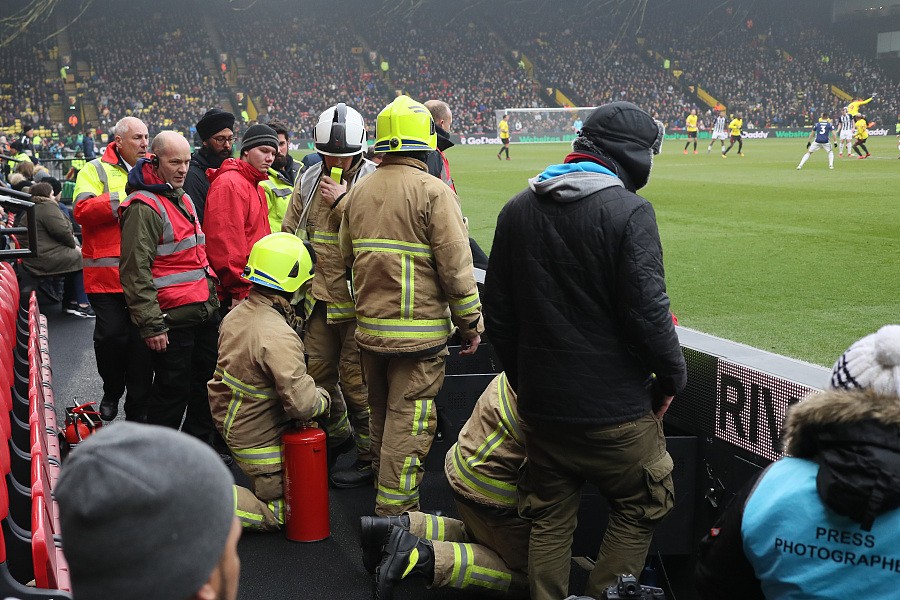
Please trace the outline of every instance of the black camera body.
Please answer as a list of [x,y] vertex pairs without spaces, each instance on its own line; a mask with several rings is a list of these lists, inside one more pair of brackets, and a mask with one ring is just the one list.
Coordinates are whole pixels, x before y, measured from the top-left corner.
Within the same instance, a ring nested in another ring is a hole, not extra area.
[[640,585],[634,575],[618,575],[616,584],[609,587],[604,591],[601,598],[604,600],[665,600],[665,596],[664,591],[660,588]]

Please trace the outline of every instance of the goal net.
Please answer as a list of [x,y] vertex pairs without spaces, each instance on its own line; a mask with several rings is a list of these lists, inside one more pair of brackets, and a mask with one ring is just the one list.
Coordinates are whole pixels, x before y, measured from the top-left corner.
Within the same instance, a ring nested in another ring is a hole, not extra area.
[[573,107],[569,108],[508,108],[494,111],[498,125],[504,115],[508,115],[509,130],[511,143],[535,143],[568,142],[573,140],[583,121],[597,107]]

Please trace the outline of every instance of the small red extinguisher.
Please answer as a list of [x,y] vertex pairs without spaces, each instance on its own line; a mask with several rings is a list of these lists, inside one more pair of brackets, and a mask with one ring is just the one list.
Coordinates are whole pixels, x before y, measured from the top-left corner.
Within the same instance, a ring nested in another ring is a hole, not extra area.
[[330,536],[326,434],[321,428],[305,426],[288,432],[282,436],[284,447],[284,490],[286,505],[286,536],[289,541],[310,542],[326,539]]
[[64,455],[74,448],[82,441],[94,433],[96,429],[102,427],[102,421],[99,414],[94,407],[97,402],[89,402],[79,405],[66,407],[65,425],[61,434],[61,443]]

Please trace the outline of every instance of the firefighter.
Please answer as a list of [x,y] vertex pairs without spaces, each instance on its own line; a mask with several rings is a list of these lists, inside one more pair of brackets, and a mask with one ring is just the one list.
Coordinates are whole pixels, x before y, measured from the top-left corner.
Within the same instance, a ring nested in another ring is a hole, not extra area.
[[313,276],[314,255],[309,252],[303,241],[287,233],[275,233],[261,238],[252,248],[243,277],[253,284],[247,300],[236,306],[223,320],[219,335],[217,367],[208,385],[210,408],[217,427],[227,443],[238,465],[251,481],[252,490],[235,486],[236,514],[245,528],[267,531],[279,530],[284,524],[282,434],[292,428],[295,421],[305,422],[328,414],[329,398],[325,390],[318,388],[306,369],[303,344],[294,328],[295,316],[291,301],[301,297]]
[[415,512],[395,517],[361,517],[363,557],[367,570],[375,573],[379,599],[389,600],[394,585],[404,578],[413,575],[424,577],[428,586],[448,587],[528,595],[527,566],[530,523],[518,515],[516,489],[519,473],[525,461],[525,447],[518,419],[515,393],[509,386],[505,374],[501,373],[495,377],[478,400],[470,417],[460,432],[458,441],[446,454],[445,471],[461,520]]
[[282,228],[312,242],[317,258],[315,274],[304,304],[306,318],[304,344],[309,354],[309,372],[316,382],[328,391],[332,399],[332,408],[327,426],[330,442],[336,447],[350,435],[348,419],[354,430],[358,461],[350,468],[333,474],[332,481],[336,487],[349,488],[371,483],[373,478],[369,430],[369,411],[366,388],[361,375],[359,352],[355,339],[356,323],[354,305],[347,281],[347,271],[337,243],[341,218],[348,205],[347,192],[359,179],[375,170],[376,165],[363,157],[367,148],[365,124],[362,117],[356,110],[341,103],[322,112],[315,129],[315,148],[324,159],[306,170],[296,188]]
[[427,108],[406,96],[399,96],[377,116],[375,151],[386,153],[376,171],[359,182],[349,191],[339,237],[346,264],[352,267],[357,319],[356,339],[361,351],[361,363],[369,395],[371,440],[377,491],[375,512],[380,516],[399,515],[419,508],[419,485],[424,472],[423,461],[432,444],[436,425],[434,399],[443,382],[447,342],[454,324],[460,329],[464,355],[476,351],[483,328],[481,304],[473,273],[472,257],[458,199],[449,186],[428,174],[425,159],[436,146],[435,125]]

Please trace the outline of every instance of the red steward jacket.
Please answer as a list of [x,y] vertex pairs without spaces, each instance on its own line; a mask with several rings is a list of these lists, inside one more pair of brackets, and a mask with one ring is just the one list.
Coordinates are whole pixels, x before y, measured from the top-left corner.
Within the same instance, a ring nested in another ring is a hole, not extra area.
[[225,160],[220,168],[207,170],[207,176],[211,183],[205,206],[203,228],[206,234],[206,250],[209,261],[220,282],[217,288],[219,298],[226,302],[233,298],[242,299],[248,295],[251,284],[241,276],[254,243],[271,232],[268,220],[268,208],[265,192],[258,184],[268,178],[267,173],[258,171],[245,161],[231,158]]
[[83,244],[82,248],[84,283],[85,291],[89,293],[123,293],[119,277],[119,262],[121,234],[118,216],[119,203],[125,196],[125,184],[127,180],[128,168],[115,151],[115,145],[110,142],[101,158],[92,160],[80,171],[76,182],[74,214],[75,220],[82,226]]

